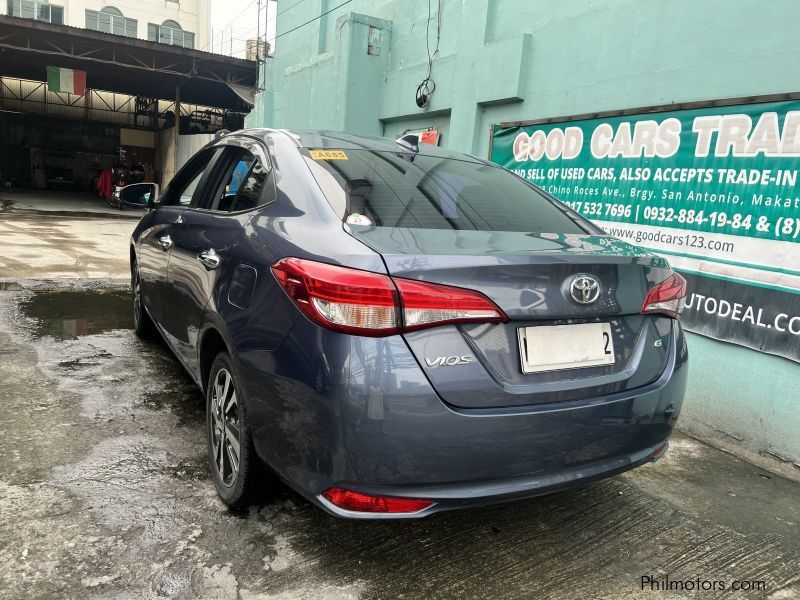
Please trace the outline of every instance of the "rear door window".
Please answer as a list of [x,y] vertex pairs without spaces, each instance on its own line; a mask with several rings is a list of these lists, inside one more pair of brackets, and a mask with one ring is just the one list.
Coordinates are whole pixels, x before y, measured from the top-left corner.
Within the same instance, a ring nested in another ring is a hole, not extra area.
[[252,163],[247,173],[239,185],[236,200],[232,209],[238,211],[251,209],[271,201],[274,197],[274,194],[264,193],[272,191],[271,184],[268,180],[270,175],[269,171],[260,160],[255,159]]
[[584,233],[588,230],[542,193],[513,174],[501,168],[476,161],[412,154],[358,150],[319,152],[304,150],[304,156],[307,164],[331,206],[343,221],[353,224],[408,228],[547,233]]
[[208,208],[213,211],[230,213],[250,210],[266,204],[274,200],[275,196],[274,184],[268,160],[265,156],[259,157],[245,147],[226,147],[225,154],[220,160],[220,167],[215,185],[215,191]]

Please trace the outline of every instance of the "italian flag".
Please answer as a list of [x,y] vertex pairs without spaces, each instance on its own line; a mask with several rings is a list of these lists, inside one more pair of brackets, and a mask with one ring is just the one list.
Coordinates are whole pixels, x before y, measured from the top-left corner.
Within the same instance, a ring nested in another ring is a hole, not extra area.
[[86,72],[84,71],[48,66],[47,69],[47,77],[48,91],[68,93],[76,95],[85,95]]

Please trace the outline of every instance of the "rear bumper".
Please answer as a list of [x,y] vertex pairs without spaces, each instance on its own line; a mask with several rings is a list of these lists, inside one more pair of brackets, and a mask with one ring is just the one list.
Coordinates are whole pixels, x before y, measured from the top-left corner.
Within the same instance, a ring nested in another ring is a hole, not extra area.
[[[668,439],[681,408],[686,384],[687,360],[685,341],[679,325],[674,326],[672,349],[666,370],[656,382],[631,391],[567,402],[505,409],[457,409],[441,401],[401,337],[367,338],[329,334],[301,318],[282,346],[272,353],[248,352],[239,354],[256,451],[279,475],[306,498],[337,516],[356,518],[418,518],[444,510],[492,503],[545,494],[628,470],[656,458],[652,455]],[[432,499],[437,504],[418,513],[382,515],[354,513],[336,508],[320,495],[331,486],[368,494]]]
[[630,470],[641,465],[659,460],[666,453],[669,443],[665,441],[655,447],[642,450],[634,454],[588,464],[572,469],[509,480],[472,482],[465,484],[448,484],[413,487],[371,486],[356,485],[350,488],[361,493],[376,496],[395,496],[433,500],[435,504],[418,512],[389,514],[357,512],[342,509],[334,505],[321,495],[313,500],[328,512],[338,517],[356,519],[397,519],[420,518],[442,511],[475,507],[512,501],[549,494],[583,485]]

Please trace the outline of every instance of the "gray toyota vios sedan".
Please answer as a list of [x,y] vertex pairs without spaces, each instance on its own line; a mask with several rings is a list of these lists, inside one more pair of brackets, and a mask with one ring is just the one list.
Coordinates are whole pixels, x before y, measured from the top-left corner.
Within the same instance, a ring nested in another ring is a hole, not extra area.
[[206,397],[208,455],[216,491],[229,507],[244,506],[270,470],[313,503],[338,516],[354,518],[407,518],[547,493],[625,471],[661,457],[683,402],[688,352],[678,317],[685,297],[685,281],[661,258],[611,237],[537,187],[481,159],[418,143],[415,135],[393,140],[330,132],[253,129],[223,135],[192,157],[159,198],[153,184],[131,185],[121,193],[123,202],[147,204],[148,209],[131,238],[130,253],[136,332],[160,333]]

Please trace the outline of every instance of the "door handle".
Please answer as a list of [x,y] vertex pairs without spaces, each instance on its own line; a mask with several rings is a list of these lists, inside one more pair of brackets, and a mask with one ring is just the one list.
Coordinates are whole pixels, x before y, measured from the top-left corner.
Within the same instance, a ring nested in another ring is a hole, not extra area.
[[203,263],[207,270],[213,270],[219,267],[221,263],[221,259],[213,248],[202,252],[196,257]]
[[173,245],[173,242],[168,234],[158,239],[158,244],[162,249],[162,250],[166,251],[170,250]]

